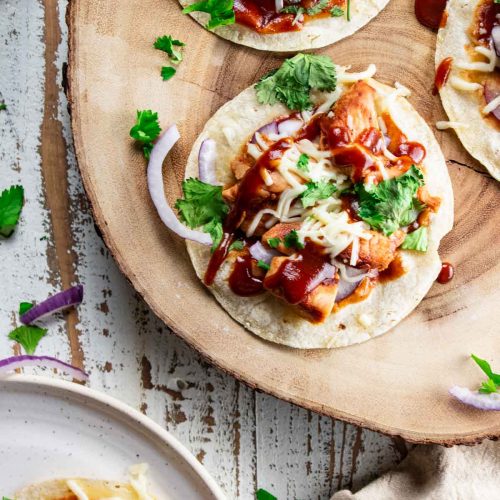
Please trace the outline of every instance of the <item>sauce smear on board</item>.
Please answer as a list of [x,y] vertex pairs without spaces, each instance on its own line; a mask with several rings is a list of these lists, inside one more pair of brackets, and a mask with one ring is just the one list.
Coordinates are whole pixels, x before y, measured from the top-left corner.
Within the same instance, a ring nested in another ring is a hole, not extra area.
[[415,0],[415,14],[419,22],[423,25],[435,31],[439,29],[446,5],[446,0]]
[[453,278],[454,274],[454,269],[452,265],[452,264],[445,262],[442,265],[441,270],[438,276],[436,281],[441,284],[447,284]]

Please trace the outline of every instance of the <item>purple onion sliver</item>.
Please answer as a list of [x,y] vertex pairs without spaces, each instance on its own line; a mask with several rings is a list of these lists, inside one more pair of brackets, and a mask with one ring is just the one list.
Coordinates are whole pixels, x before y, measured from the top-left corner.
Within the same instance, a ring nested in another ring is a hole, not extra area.
[[256,142],[256,133],[263,135],[269,136],[269,134],[279,134],[277,122],[273,121],[261,127],[254,133],[250,142],[253,144],[257,143]]
[[500,393],[483,394],[476,391],[472,391],[467,388],[456,386],[449,389],[450,394],[452,395],[463,403],[474,407],[481,410],[493,410],[500,411]]
[[77,285],[54,295],[34,306],[21,316],[20,319],[23,324],[28,325],[35,321],[81,303],[83,299],[83,285]]
[[493,44],[493,47],[495,51],[497,56],[500,57],[500,25],[496,25],[492,28],[491,35],[492,40]]
[[337,293],[335,300],[337,303],[352,294],[356,289],[361,282],[350,282],[340,279],[338,284]]
[[212,139],[205,139],[201,144],[198,157],[199,178],[202,182],[213,185],[218,185],[215,168],[216,166],[216,142]]
[[322,269],[307,286],[307,292],[310,293],[320,285],[323,281],[334,278],[336,269],[333,265],[327,263]]
[[260,241],[255,242],[249,249],[251,255],[254,259],[262,261],[269,265],[272,259],[272,258],[279,254],[274,250],[264,247]]
[[0,375],[3,374],[9,373],[19,368],[29,367],[50,368],[56,368],[63,371],[77,380],[84,381],[88,379],[88,374],[79,368],[53,357],[49,356],[20,355],[0,360]]
[[283,121],[278,124],[278,131],[279,135],[284,136],[288,136],[286,137],[292,136],[299,130],[303,127],[303,122],[298,119],[288,119]]

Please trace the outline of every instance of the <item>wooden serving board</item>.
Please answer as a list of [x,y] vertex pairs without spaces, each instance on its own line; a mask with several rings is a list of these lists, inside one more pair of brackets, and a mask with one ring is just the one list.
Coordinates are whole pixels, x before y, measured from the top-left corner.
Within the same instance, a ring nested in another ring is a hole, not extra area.
[[[452,132],[436,132],[448,162],[455,193],[455,227],[442,243],[442,259],[453,263],[457,276],[447,285],[435,285],[417,309],[390,333],[363,344],[337,350],[301,351],[268,343],[253,335],[229,317],[196,277],[182,241],[161,224],[147,193],[145,161],[128,136],[137,108],[158,110],[163,127],[175,121],[182,136],[166,163],[166,181],[171,201],[179,195],[184,166],[192,144],[209,117],[226,102],[271,69],[279,65],[284,56],[247,49],[218,38],[181,13],[176,0],[72,0],[69,15],[70,39],[69,96],[77,158],[97,224],[121,269],[159,317],[210,362],[256,388],[315,411],[415,442],[434,442],[444,444],[469,443],[500,436],[500,413],[471,410],[448,396],[448,388],[454,384],[476,387],[483,375],[469,358],[471,352],[486,358],[499,368],[500,278],[499,185],[463,149]],[[445,117],[438,98],[431,96],[435,35],[416,23],[412,0],[393,0],[384,12],[357,34],[322,51],[339,63],[360,71],[372,62],[378,66],[378,79],[389,84],[397,80],[412,90],[411,102],[430,124]],[[151,46],[157,36],[167,33],[186,42],[185,57],[172,81],[162,82],[159,69],[168,62],[165,55]]]

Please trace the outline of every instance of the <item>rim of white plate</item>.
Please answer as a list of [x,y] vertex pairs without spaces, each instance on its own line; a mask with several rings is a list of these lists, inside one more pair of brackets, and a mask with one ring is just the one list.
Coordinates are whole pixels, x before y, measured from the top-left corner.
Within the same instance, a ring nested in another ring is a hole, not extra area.
[[54,388],[69,392],[97,402],[112,408],[142,426],[147,430],[155,435],[167,445],[169,446],[185,460],[203,481],[217,500],[226,500],[226,497],[221,488],[210,475],[203,465],[196,460],[196,459],[179,440],[158,424],[132,407],[115,398],[97,390],[66,380],[35,375],[15,374],[0,377],[0,382],[12,382],[21,383],[29,385],[41,385],[48,389]]

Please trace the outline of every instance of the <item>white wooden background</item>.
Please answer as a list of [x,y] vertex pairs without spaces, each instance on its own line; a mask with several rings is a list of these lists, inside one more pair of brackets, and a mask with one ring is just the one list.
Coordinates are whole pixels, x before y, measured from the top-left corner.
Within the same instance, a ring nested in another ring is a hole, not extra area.
[[[165,427],[185,444],[225,490],[229,498],[252,499],[257,487],[264,487],[281,499],[324,499],[340,488],[359,488],[401,459],[408,450],[404,442],[323,417],[250,389],[208,365],[155,317],[118,270],[96,230],[75,161],[67,108],[62,82],[67,53],[66,0],[0,0],[0,100],[5,100],[9,110],[0,113],[0,190],[19,182],[25,187],[26,201],[20,225],[13,238],[0,242],[0,357],[11,355],[16,349],[6,334],[18,324],[17,309],[20,301],[40,300],[70,284],[81,283],[85,286],[85,299],[78,311],[48,322],[50,331],[39,347],[39,353],[50,354],[83,366],[90,374],[90,386],[125,401]],[[186,388],[178,390],[178,379],[187,382]]]

